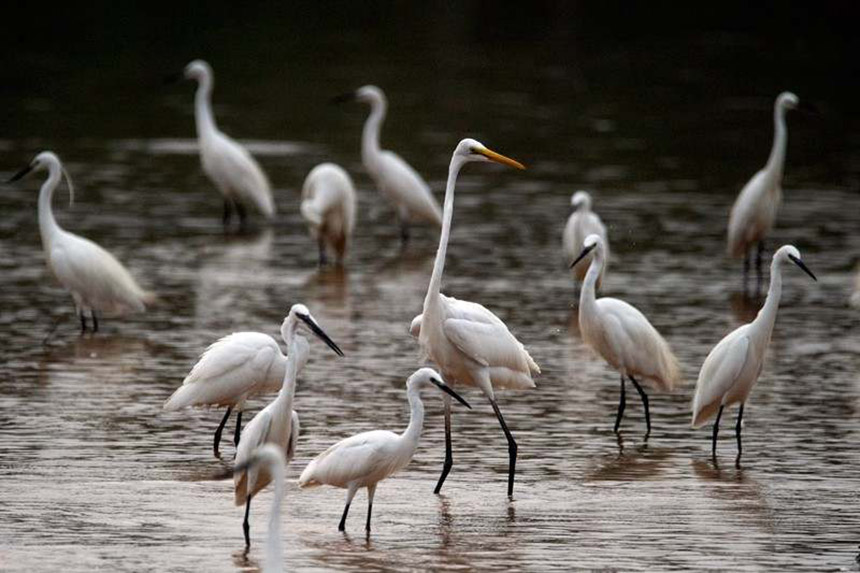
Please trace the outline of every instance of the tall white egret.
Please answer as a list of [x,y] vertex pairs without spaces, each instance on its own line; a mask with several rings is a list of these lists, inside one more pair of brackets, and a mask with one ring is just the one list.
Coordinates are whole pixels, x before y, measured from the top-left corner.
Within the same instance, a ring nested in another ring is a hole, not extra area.
[[[571,198],[571,204],[573,211],[569,217],[563,233],[563,247],[566,258],[571,262],[582,251],[584,240],[588,235],[596,234],[602,238],[604,244],[606,261],[597,282],[597,287],[600,288],[604,277],[610,256],[610,251],[606,228],[598,214],[592,211],[592,197],[587,191],[576,191]],[[584,281],[591,259],[593,255],[588,255],[585,260],[586,264],[574,266],[573,271],[575,279],[580,282]]]
[[368,507],[366,530],[370,531],[373,498],[377,484],[406,466],[411,461],[419,441],[424,419],[424,408],[420,395],[420,388],[432,384],[456,399],[468,408],[472,408],[464,399],[442,381],[438,373],[430,368],[420,368],[407,379],[407,395],[411,411],[410,421],[406,430],[401,435],[385,430],[377,430],[361,433],[345,439],[332,446],[311,461],[298,479],[301,488],[329,485],[347,490],[346,504],[338,527],[339,531],[344,531],[349,508],[355,494],[359,488],[368,488]]
[[356,216],[356,196],[353,183],[347,172],[339,166],[332,163],[323,163],[313,168],[304,181],[302,193],[301,213],[309,225],[312,235],[318,241],[320,266],[326,263],[326,251],[329,247],[334,251],[338,265],[343,262],[355,224]]
[[781,265],[787,261],[793,262],[811,277],[818,280],[802,261],[798,250],[790,245],[783,245],[773,256],[770,272],[770,285],[765,303],[754,320],[737,328],[721,340],[711,351],[703,363],[698,379],[692,410],[692,427],[699,428],[713,415],[717,414],[712,433],[712,457],[716,464],[716,447],[719,424],[724,408],[736,403],[740,404],[735,428],[738,451],[736,463],[739,467],[742,450],[741,431],[744,405],[763,368],[765,354],[770,341],[776,318],[782,290]]
[[742,189],[731,210],[728,225],[728,253],[732,258],[744,258],[744,276],[748,273],[750,261],[749,249],[757,243],[756,269],[760,278],[762,258],[766,236],[773,228],[782,197],[782,183],[788,135],[785,118],[786,111],[798,108],[799,98],[791,92],[783,92],[777,97],[774,107],[774,139],[770,155],[766,166],[755,174]]
[[387,112],[387,99],[382,90],[376,86],[366,85],[355,91],[335,98],[336,103],[351,101],[357,101],[370,105],[371,112],[364,125],[362,136],[362,162],[381,193],[391,201],[397,210],[401,226],[401,236],[404,243],[408,240],[410,223],[420,221],[442,225],[442,216],[439,206],[426,182],[413,168],[394,152],[382,150],[380,146],[380,131]]
[[38,206],[38,219],[43,248],[49,270],[59,282],[72,295],[81,324],[82,332],[87,330],[86,313],[91,315],[93,332],[98,330],[97,313],[119,314],[144,311],[147,305],[155,302],[155,295],[142,289],[129,272],[114,256],[94,242],[64,230],[57,222],[52,211],[52,197],[64,174],[70,189],[70,205],[75,197],[71,180],[57,155],[47,150],[40,153],[26,166],[9,179],[9,183],[19,180],[29,173],[47,169],[48,176],[39,193]]
[[[271,336],[257,332],[237,332],[224,337],[209,346],[184,380],[182,384],[164,404],[164,409],[170,411],[188,407],[226,406],[227,410],[215,432],[214,443],[214,454],[218,458],[222,431],[233,408],[238,411],[233,444],[238,447],[241,429],[241,414],[246,400],[260,394],[277,391],[282,387],[287,361],[276,341]],[[297,330],[302,327],[319,337],[339,356],[343,356],[343,352],[325,333],[304,304],[294,304],[281,325],[281,335],[288,349]]]
[[240,225],[244,228],[246,217],[246,206],[251,205],[269,220],[275,215],[275,209],[270,184],[265,174],[256,161],[244,147],[218,129],[212,110],[211,101],[214,79],[212,70],[208,63],[202,60],[194,60],[184,68],[184,78],[196,80],[198,85],[195,97],[195,118],[203,170],[224,197],[224,207],[223,222],[225,229],[229,224],[234,209],[240,218]]
[[[507,426],[495,399],[494,389],[528,389],[536,386],[531,376],[541,371],[522,345],[499,318],[480,304],[447,297],[441,293],[441,284],[453,216],[455,185],[460,170],[467,162],[482,161],[493,161],[521,169],[525,169],[522,164],[488,149],[481,143],[472,139],[463,139],[455,149],[450,163],[444,205],[444,221],[435,263],[420,317],[413,319],[409,332],[416,332],[420,344],[428,358],[439,367],[444,377],[451,385],[460,384],[479,387],[489,400],[508,442],[509,458],[508,495],[512,497],[517,453],[517,444]],[[445,400],[446,455],[442,473],[434,492],[439,492],[453,464],[451,439],[450,400]]]
[[283,553],[281,537],[281,507],[284,494],[284,485],[286,460],[282,449],[274,444],[269,443],[261,446],[255,450],[242,462],[237,461],[233,469],[227,475],[217,476],[222,479],[239,474],[264,471],[274,483],[274,493],[270,509],[266,546],[266,555],[263,569],[263,573],[280,573],[283,569]]
[[636,377],[648,386],[661,391],[670,391],[680,382],[680,369],[677,359],[664,339],[639,310],[624,301],[608,297],[596,298],[596,284],[605,264],[605,246],[600,235],[592,234],[585,238],[583,250],[571,266],[572,267],[593,253],[592,259],[580,294],[579,324],[584,341],[616,370],[620,373],[621,387],[619,404],[614,429],[617,434],[626,405],[625,388],[625,378],[629,378],[639,394],[643,403],[646,421],[646,440],[650,435],[651,427],[648,397]]

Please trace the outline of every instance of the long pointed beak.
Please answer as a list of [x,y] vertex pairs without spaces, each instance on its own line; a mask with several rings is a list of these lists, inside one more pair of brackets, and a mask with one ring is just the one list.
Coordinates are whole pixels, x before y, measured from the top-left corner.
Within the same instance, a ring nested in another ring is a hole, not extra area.
[[356,92],[350,92],[333,97],[329,102],[331,104],[340,104],[356,100]]
[[589,247],[585,247],[578,257],[570,264],[570,268],[572,268],[585,257],[594,249],[596,245],[593,245]]
[[429,380],[441,390],[454,398],[469,409],[473,409],[472,408],[469,403],[451,388],[440,380],[433,378]]
[[788,257],[799,267],[814,280],[817,282],[817,278],[808,267],[804,264],[802,260],[791,255]]
[[343,358],[344,354],[338,346],[322,329],[314,320],[311,316],[299,316],[299,318],[305,322],[313,333],[323,341],[337,354]]
[[526,168],[522,163],[486,148],[475,149],[475,152],[481,154],[492,161],[513,167],[524,171]]
[[33,165],[29,165],[16,172],[11,178],[6,181],[6,183],[11,183],[19,180],[29,173],[33,170]]

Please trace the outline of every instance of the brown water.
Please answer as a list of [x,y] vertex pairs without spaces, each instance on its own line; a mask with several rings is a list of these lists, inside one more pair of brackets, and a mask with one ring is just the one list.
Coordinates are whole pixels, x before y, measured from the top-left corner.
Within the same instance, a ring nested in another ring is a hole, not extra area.
[[[209,342],[234,330],[257,330],[274,335],[290,304],[304,301],[347,355],[340,360],[316,342],[295,399],[303,434],[288,476],[293,481],[310,458],[338,439],[371,428],[403,429],[409,420],[403,381],[419,364],[417,346],[406,330],[421,306],[436,248],[436,233],[422,228],[402,252],[392,212],[362,172],[358,147],[364,109],[327,107],[329,97],[371,81],[387,89],[391,105],[382,143],[402,154],[427,177],[440,199],[450,153],[460,137],[471,135],[530,165],[524,174],[485,165],[469,165],[462,174],[444,291],[488,306],[527,346],[544,371],[534,392],[500,394],[500,405],[521,447],[514,500],[505,497],[508,450],[488,403],[476,392],[466,394],[475,411],[455,411],[455,466],[440,497],[432,494],[444,451],[439,396],[426,391],[428,418],[413,464],[378,488],[372,536],[363,536],[364,493],[356,497],[346,536],[336,530],[344,499],[342,490],[287,488],[283,524],[287,567],[304,570],[800,569],[855,570],[858,547],[860,400],[858,314],[846,306],[860,243],[858,120],[848,112],[851,92],[831,77],[847,56],[838,38],[794,43],[764,66],[749,54],[766,52],[774,38],[700,30],[675,35],[608,35],[574,25],[576,13],[529,13],[524,33],[510,37],[511,23],[466,10],[417,27],[410,11],[359,23],[365,32],[344,33],[298,15],[287,24],[270,15],[229,20],[217,10],[209,25],[193,29],[148,18],[122,38],[92,13],[95,32],[41,46],[26,40],[7,68],[11,86],[0,91],[3,171],[10,173],[44,148],[64,157],[80,193],[71,209],[60,192],[54,204],[61,224],[110,248],[164,302],[143,316],[104,320],[98,335],[79,336],[68,294],[47,279],[36,223],[37,178],[0,192],[0,492],[0,570],[254,571],[261,562],[270,492],[262,493],[252,508],[252,550],[243,554],[242,509],[232,506],[232,484],[210,479],[229,464],[211,457],[211,437],[221,412],[163,412],[161,406]],[[746,411],[743,469],[734,469],[733,415],[725,419],[719,469],[709,461],[710,429],[689,429],[689,406],[698,369],[710,348],[731,328],[754,317],[762,299],[741,294],[739,264],[724,257],[724,229],[732,197],[770,151],[772,97],[787,87],[819,104],[820,118],[791,117],[785,200],[772,244],[795,243],[820,281],[787,268],[783,301],[765,369]],[[686,383],[674,396],[652,394],[653,434],[646,445],[640,403],[631,395],[620,442],[611,431],[618,394],[617,375],[586,349],[578,333],[574,293],[561,253],[560,238],[572,191],[591,188],[614,249],[604,291],[638,306],[665,335],[681,359]],[[204,53],[216,71],[215,111],[224,130],[247,142],[275,183],[279,216],[272,226],[238,238],[221,234],[219,197],[199,172],[191,113],[192,87],[161,88],[159,77]],[[346,269],[316,269],[316,250],[297,212],[303,175],[322,160],[335,160],[353,173],[359,187],[359,225]],[[63,317],[58,331],[43,345],[53,319]]]

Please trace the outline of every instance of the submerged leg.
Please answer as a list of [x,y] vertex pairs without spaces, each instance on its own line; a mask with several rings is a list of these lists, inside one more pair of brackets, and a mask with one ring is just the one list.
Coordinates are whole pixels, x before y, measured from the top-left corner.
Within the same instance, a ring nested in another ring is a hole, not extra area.
[[741,403],[738,414],[737,419],[735,431],[736,432],[737,446],[738,451],[736,461],[736,468],[740,469],[740,463],[742,452],[742,441],[741,437],[742,425],[742,420],[744,408],[744,403]]
[[368,492],[368,507],[366,523],[366,531],[370,533],[371,527],[371,518],[373,501],[374,493],[375,495],[376,484],[368,486],[367,490]]
[[246,502],[246,506],[244,519],[243,524],[243,529],[246,547],[250,547],[250,543],[249,530],[250,529],[249,522],[249,513],[252,496],[248,496]]
[[721,405],[718,412],[713,428],[712,435],[712,459],[716,465],[716,449],[719,424],[724,407],[725,406]]
[[347,492],[347,497],[345,506],[338,528],[338,530],[342,532],[345,531],[345,525],[351,502],[357,490],[357,487],[350,485]]
[[237,415],[236,424],[234,432],[234,447],[238,447],[240,439],[241,431],[241,427],[242,411],[240,410]]
[[93,326],[93,332],[97,332],[98,330],[98,322],[96,312],[93,310],[91,310],[91,315]]
[[631,376],[629,376],[631,381],[638,392],[642,400],[644,408],[646,420],[646,425],[647,429],[645,437],[646,441],[650,435],[651,428],[648,396],[647,395],[637,381]]
[[619,404],[615,423],[614,428],[614,432],[618,433],[621,420],[626,406],[625,387],[625,380],[623,374],[621,377],[621,388]]
[[232,407],[228,407],[227,410],[219,424],[214,436],[214,454],[216,458],[220,458],[219,448],[223,429],[232,411]]
[[451,399],[446,393],[444,396],[444,414],[445,436],[445,444],[446,448],[445,459],[442,472],[434,490],[434,494],[439,494],[443,484],[449,473],[453,464],[451,429]]
[[508,490],[508,496],[511,497],[513,493],[513,489],[516,463],[518,446],[507,426],[495,399],[490,399],[490,402],[508,441],[509,457]]

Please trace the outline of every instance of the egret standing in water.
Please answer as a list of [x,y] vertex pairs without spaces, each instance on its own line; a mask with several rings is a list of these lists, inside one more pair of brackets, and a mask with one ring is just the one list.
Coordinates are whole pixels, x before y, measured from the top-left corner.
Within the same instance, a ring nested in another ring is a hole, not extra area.
[[[287,361],[276,341],[271,336],[258,332],[239,332],[225,336],[208,347],[181,385],[164,404],[164,410],[172,411],[187,407],[227,406],[227,410],[215,432],[214,443],[214,454],[218,458],[222,431],[233,409],[238,411],[233,443],[238,447],[241,429],[241,415],[246,400],[260,394],[278,391],[283,385]],[[294,304],[283,322],[281,328],[281,335],[288,349],[298,329],[302,327],[320,338],[339,356],[343,356],[343,352],[325,333],[304,304]]]
[[775,323],[782,290],[781,265],[787,261],[793,262],[813,279],[818,280],[802,261],[798,250],[790,245],[784,245],[773,256],[770,272],[770,284],[765,304],[752,322],[738,327],[719,342],[705,359],[699,375],[692,409],[693,413],[692,427],[699,428],[716,413],[712,436],[712,458],[716,464],[716,447],[719,424],[724,408],[736,403],[740,404],[735,428],[738,452],[735,465],[739,467],[742,451],[741,434],[744,405],[763,368],[765,355]]
[[394,152],[382,150],[380,146],[380,131],[386,115],[387,107],[387,100],[382,90],[375,86],[364,86],[356,91],[335,98],[334,102],[358,101],[370,105],[371,112],[364,125],[362,136],[362,161],[365,168],[375,182],[379,191],[391,201],[397,210],[401,227],[401,236],[404,243],[409,239],[409,223],[421,221],[442,225],[441,211],[426,182],[413,168]]
[[[589,193],[585,191],[576,191],[570,200],[573,211],[569,217],[563,233],[563,249],[568,261],[572,261],[582,251],[584,240],[588,235],[595,234],[601,237],[604,245],[606,261],[597,282],[597,289],[601,286],[609,259],[609,246],[606,229],[601,219],[592,209],[592,199]],[[584,281],[593,254],[584,259],[585,264],[573,266],[573,273],[576,280],[580,282]]]
[[355,224],[356,214],[356,197],[353,183],[347,172],[339,166],[332,163],[323,163],[313,168],[304,181],[302,195],[301,211],[319,245],[319,265],[326,265],[326,251],[329,247],[335,254],[337,263],[342,265]]
[[93,332],[98,330],[97,313],[119,314],[145,311],[146,305],[155,302],[155,296],[140,287],[125,267],[110,253],[92,241],[64,230],[55,219],[52,208],[52,197],[64,174],[69,187],[71,205],[74,198],[72,182],[57,156],[52,152],[46,151],[37,155],[31,162],[12,177],[8,182],[15,182],[31,172],[48,170],[48,178],[41,188],[38,201],[38,219],[43,248],[49,270],[66,290],[72,295],[81,324],[82,333],[87,330],[86,314],[90,314]]
[[624,301],[610,297],[596,298],[596,284],[605,264],[605,247],[602,238],[594,233],[585,238],[583,250],[573,263],[572,267],[593,253],[592,259],[580,294],[579,323],[584,341],[620,373],[621,392],[614,430],[617,434],[626,407],[625,378],[629,378],[639,394],[643,403],[646,421],[646,440],[650,435],[651,427],[648,397],[637,377],[645,384],[662,391],[671,391],[680,381],[680,371],[678,362],[665,340],[640,311]]
[[785,118],[786,111],[798,108],[799,98],[791,92],[783,92],[777,97],[774,108],[774,139],[769,159],[765,167],[756,173],[742,189],[731,210],[728,226],[728,254],[734,258],[744,257],[744,278],[748,273],[750,261],[750,249],[757,244],[756,268],[759,280],[761,276],[762,258],[766,236],[773,228],[782,197],[782,183],[788,135]]
[[[509,458],[508,495],[512,497],[517,453],[517,444],[507,426],[495,398],[494,389],[528,389],[536,387],[532,377],[541,371],[522,345],[499,318],[480,304],[447,297],[440,292],[453,215],[455,186],[460,169],[468,162],[493,161],[520,169],[525,169],[522,164],[488,149],[481,143],[472,139],[463,139],[455,149],[450,163],[444,203],[444,220],[438,249],[421,316],[413,319],[409,332],[417,333],[419,342],[428,358],[438,366],[446,380],[452,385],[459,384],[479,387],[488,398],[508,442]],[[451,435],[450,400],[445,400],[446,455],[442,473],[434,492],[439,493],[453,463]]]
[[429,368],[420,368],[407,379],[407,394],[411,412],[409,425],[401,435],[385,430],[377,430],[361,433],[340,441],[312,460],[299,477],[299,486],[303,488],[327,485],[347,489],[346,503],[338,529],[343,532],[352,499],[359,488],[368,488],[368,510],[365,530],[370,532],[373,498],[377,484],[406,466],[411,460],[417,447],[423,425],[424,409],[419,390],[431,383],[467,407],[472,408],[465,400],[443,382],[437,372]]
[[195,98],[195,118],[203,170],[224,197],[224,207],[223,222],[225,229],[229,226],[233,211],[236,211],[240,220],[240,227],[244,228],[246,220],[246,207],[250,205],[256,208],[265,218],[270,219],[274,216],[275,208],[269,181],[259,165],[245,148],[218,129],[211,107],[211,96],[214,80],[213,72],[208,63],[202,60],[194,60],[187,65],[184,71],[184,78],[198,81],[198,86]]

